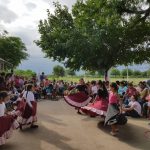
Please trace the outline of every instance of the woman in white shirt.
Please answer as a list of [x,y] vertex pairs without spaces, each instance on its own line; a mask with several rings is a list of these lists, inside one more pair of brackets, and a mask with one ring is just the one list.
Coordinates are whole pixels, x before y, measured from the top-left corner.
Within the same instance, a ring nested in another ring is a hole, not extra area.
[[127,107],[128,108],[122,108],[122,109],[125,113],[126,116],[130,116],[136,118],[142,117],[141,116],[141,106],[137,100],[138,100],[138,97],[136,95],[132,95],[134,96],[131,96],[131,101]]
[[39,126],[33,124],[37,121],[36,110],[37,112],[37,104],[34,97],[33,90],[33,86],[34,85],[30,84],[28,85],[27,86],[26,90],[23,94],[23,100],[25,100],[26,104],[24,112],[22,114],[21,118],[19,122],[20,122],[20,129],[22,129],[22,126],[25,125],[32,125],[29,127],[33,128],[37,128]]
[[6,92],[0,92],[0,145],[1,145],[5,144],[7,139],[10,138],[11,134],[12,136],[12,130],[18,128],[19,124],[16,122],[15,118],[16,117],[12,115],[8,115],[6,112],[5,101],[6,103],[9,99],[8,93]]

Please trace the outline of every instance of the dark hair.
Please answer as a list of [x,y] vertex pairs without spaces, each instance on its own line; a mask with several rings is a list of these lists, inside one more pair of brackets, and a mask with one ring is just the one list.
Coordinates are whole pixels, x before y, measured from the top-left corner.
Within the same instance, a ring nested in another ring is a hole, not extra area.
[[103,83],[100,79],[97,84],[101,86],[103,86]]
[[125,86],[125,82],[123,81],[121,81],[120,84],[124,86]]
[[32,84],[28,84],[26,89],[27,91],[31,91],[31,90],[33,86]]
[[0,94],[0,99],[3,99],[7,97],[8,95],[9,94],[5,91],[1,91]]
[[108,97],[109,94],[105,84],[103,82],[103,85],[102,85],[105,98]]
[[131,82],[127,84],[129,85],[127,86],[133,86],[133,83]]
[[110,87],[114,88],[115,91],[118,91],[118,87],[116,83],[112,82],[110,85]]
[[138,95],[132,95],[137,102],[138,100]]
[[92,86],[93,85],[96,85],[96,81],[92,80],[94,81],[91,81]]
[[116,81],[116,84],[119,85],[120,85],[120,81]]
[[105,91],[101,89],[99,89],[97,95],[102,98],[106,99],[107,97]]

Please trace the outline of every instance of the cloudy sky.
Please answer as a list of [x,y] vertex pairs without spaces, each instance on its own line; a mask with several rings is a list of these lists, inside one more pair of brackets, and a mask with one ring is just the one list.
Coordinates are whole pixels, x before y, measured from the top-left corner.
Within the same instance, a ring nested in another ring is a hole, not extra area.
[[[43,71],[48,74],[52,72],[53,66],[54,66],[59,63],[58,62],[54,62],[46,58],[44,58],[44,54],[40,51],[42,50],[34,44],[33,41],[39,39],[38,27],[38,23],[40,19],[44,19],[48,17],[47,16],[46,10],[49,9],[52,13],[54,10],[53,1],[57,1],[55,0],[0,0],[0,28],[6,29],[11,35],[18,36],[21,38],[26,45],[28,52],[30,56],[28,59],[24,61],[20,64],[19,69],[30,69],[35,71],[39,73]],[[67,5],[71,10],[71,6],[77,1],[75,0],[59,0],[60,4]],[[137,66],[131,67],[137,69],[145,70],[149,68],[149,65],[141,65]],[[121,68],[125,68],[123,67],[118,67]]]
[[[28,52],[30,56],[27,60],[23,61],[19,67],[19,69],[31,69],[37,72],[41,72],[43,71],[47,73],[51,73],[52,71],[53,66],[54,66],[59,63],[50,60],[46,58],[44,58],[44,54],[40,51],[42,50],[34,44],[33,41],[39,39],[38,27],[38,23],[40,19],[44,19],[48,17],[47,16],[46,10],[49,9],[52,13],[54,10],[53,1],[57,1],[55,0],[0,0],[0,28],[3,28],[7,30],[10,34],[10,35],[19,36],[23,41],[26,45]],[[60,4],[67,5],[71,10],[71,6],[77,1],[75,0],[59,0]]]

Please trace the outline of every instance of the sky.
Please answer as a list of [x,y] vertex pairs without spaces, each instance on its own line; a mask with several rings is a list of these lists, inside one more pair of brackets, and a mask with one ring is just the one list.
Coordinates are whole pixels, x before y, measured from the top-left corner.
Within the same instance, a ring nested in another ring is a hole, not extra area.
[[[10,35],[16,36],[20,37],[25,44],[28,50],[29,56],[28,60],[22,61],[18,68],[26,70],[26,69],[30,69],[38,73],[44,72],[48,74],[52,72],[53,68],[56,64],[60,64],[58,62],[54,62],[48,58],[44,58],[44,53],[42,53],[41,49],[32,41],[37,40],[41,37],[40,36],[38,32],[38,26],[39,20],[43,19],[42,20],[47,18],[47,14],[46,10],[48,9],[52,12],[54,12],[54,10],[53,1],[57,1],[55,0],[0,0],[0,28],[4,29],[8,31]],[[72,5],[77,1],[75,0],[59,0],[59,2],[63,5],[67,5],[71,10]]]
[[[44,54],[39,47],[34,44],[33,40],[37,40],[41,37],[40,36],[38,32],[38,26],[39,20],[43,19],[42,20],[47,18],[47,14],[46,10],[48,9],[52,12],[54,12],[54,10],[53,1],[57,1],[55,0],[0,0],[0,28],[4,29],[8,31],[10,35],[16,36],[20,37],[25,44],[28,50],[27,52],[29,53],[30,57],[26,60],[21,63],[18,68],[26,70],[26,69],[30,69],[36,72],[37,73],[46,72],[44,73],[48,74],[52,73],[53,67],[58,64],[60,64],[58,62],[54,62],[48,58],[44,58]],[[59,0],[59,2],[63,5],[67,5],[71,10],[72,5],[77,1],[75,0]],[[149,65],[137,65],[139,66],[135,66],[129,67],[134,69],[145,70],[149,69]],[[123,69],[124,67],[119,65],[119,69]]]

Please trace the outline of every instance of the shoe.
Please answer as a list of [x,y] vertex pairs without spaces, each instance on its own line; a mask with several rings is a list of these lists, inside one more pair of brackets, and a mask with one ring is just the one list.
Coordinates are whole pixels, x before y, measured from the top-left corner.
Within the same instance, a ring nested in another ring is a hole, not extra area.
[[30,128],[38,128],[40,126],[36,125],[31,125]]
[[110,134],[113,136],[116,136],[118,134],[116,132],[112,132],[111,130]]
[[22,127],[21,123],[20,125],[19,123],[19,127],[21,131],[23,130]]
[[79,110],[77,113],[81,115],[82,114]]

